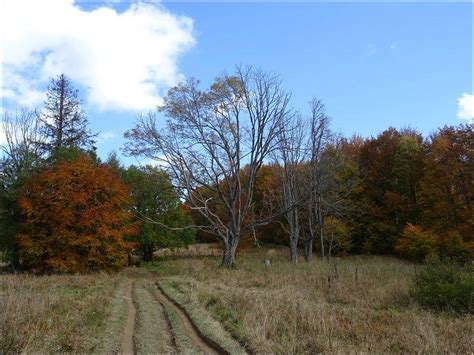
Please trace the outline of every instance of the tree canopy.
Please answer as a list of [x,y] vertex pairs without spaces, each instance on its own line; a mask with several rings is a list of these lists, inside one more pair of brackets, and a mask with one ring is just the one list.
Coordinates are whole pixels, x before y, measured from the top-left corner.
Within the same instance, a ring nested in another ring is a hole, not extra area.
[[142,221],[137,240],[140,251],[145,261],[150,261],[155,250],[159,248],[169,248],[182,247],[190,243],[194,240],[194,230],[185,227],[193,223],[191,218],[183,211],[182,204],[170,179],[166,171],[152,166],[137,167],[133,165],[122,171],[123,181],[129,186],[132,202],[133,210],[138,220]]

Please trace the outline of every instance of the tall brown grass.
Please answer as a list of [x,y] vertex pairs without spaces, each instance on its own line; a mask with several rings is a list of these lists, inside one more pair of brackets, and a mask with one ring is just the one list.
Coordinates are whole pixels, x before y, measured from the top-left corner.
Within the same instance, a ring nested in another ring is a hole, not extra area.
[[[202,258],[163,259],[154,264],[153,269],[167,279],[166,284],[181,293],[186,302],[206,308],[232,332],[245,341],[258,353],[310,353],[326,351],[346,352],[351,351],[378,352],[398,351],[419,352],[467,352],[472,350],[472,319],[467,316],[456,316],[446,313],[433,313],[420,309],[410,297],[410,291],[416,271],[416,265],[392,258],[374,257],[352,257],[335,259],[330,262],[315,261],[310,263],[302,262],[296,265],[287,261],[286,255],[257,252],[240,256],[237,271],[218,268],[219,258]],[[266,268],[262,260],[272,258],[272,265]]]
[[19,275],[0,275],[0,353],[37,352],[90,352],[95,350],[102,341],[104,324],[110,310],[107,306],[114,293],[118,278],[103,274],[80,276],[41,276]]

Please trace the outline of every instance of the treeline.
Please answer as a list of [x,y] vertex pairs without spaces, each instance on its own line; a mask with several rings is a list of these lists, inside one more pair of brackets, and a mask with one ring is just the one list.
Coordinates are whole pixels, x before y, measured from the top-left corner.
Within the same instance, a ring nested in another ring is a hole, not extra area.
[[[375,137],[363,138],[357,136],[347,139],[330,132],[327,117],[322,116],[325,122],[317,127],[324,130],[317,142],[312,142],[319,132],[311,132],[311,117],[309,128],[299,117],[291,129],[296,136],[286,140],[274,151],[272,162],[261,167],[256,179],[252,213],[246,218],[249,224],[257,220],[268,221],[257,228],[247,231],[241,246],[245,248],[253,244],[264,243],[290,246],[292,261],[298,261],[298,248],[302,248],[307,261],[313,257],[313,246],[321,258],[344,254],[393,254],[420,261],[431,255],[464,261],[472,258],[474,247],[474,138],[472,125],[446,126],[425,138],[415,130],[390,128]],[[199,231],[197,239],[210,242],[215,236]],[[191,212],[196,222],[205,223],[204,219],[196,212]],[[211,198],[212,192],[202,188],[200,193]],[[215,208],[225,221],[225,209]],[[318,152],[310,152],[313,146],[318,147]]]
[[432,256],[464,262],[472,259],[474,246],[474,137],[472,125],[445,126],[426,138],[415,130],[390,128],[373,138],[343,137],[330,129],[330,120],[322,101],[311,99],[307,113],[294,111],[290,105],[290,96],[277,75],[249,67],[240,67],[231,75],[222,75],[207,89],[201,89],[198,80],[191,79],[170,90],[158,110],[138,117],[135,127],[126,132],[125,154],[153,159],[157,166],[124,167],[114,153],[103,163],[95,154],[95,135],[90,132],[76,91],[64,74],[52,80],[43,109],[39,112],[20,110],[15,115],[5,114],[2,121],[7,143],[2,145],[1,171],[0,245],[14,266],[44,272],[56,271],[73,272],[120,268],[130,262],[131,255],[136,254],[149,261],[157,248],[183,246],[193,241],[220,241],[223,251],[222,264],[227,267],[235,266],[237,249],[254,244],[276,244],[289,246],[291,260],[297,263],[300,250],[309,262],[315,253],[323,258],[350,253],[393,254],[416,260]]
[[[415,260],[422,260],[430,254],[466,261],[471,257],[474,247],[474,138],[472,125],[461,125],[453,127],[445,126],[426,138],[412,129],[398,130],[392,127],[372,138],[353,137],[348,139],[334,135],[322,145],[321,154],[316,163],[310,159],[285,163],[285,159],[276,159],[274,163],[262,167],[258,181],[255,205],[257,214],[269,215],[268,205],[280,209],[291,194],[298,195],[294,199],[296,213],[291,211],[257,232],[258,241],[287,245],[293,240],[301,241],[307,259],[312,258],[307,246],[315,240],[315,246],[321,256],[345,253],[395,254]],[[299,143],[288,148],[293,152],[297,149],[307,149]],[[314,239],[311,223],[318,228]],[[316,180],[315,187],[310,186]]]

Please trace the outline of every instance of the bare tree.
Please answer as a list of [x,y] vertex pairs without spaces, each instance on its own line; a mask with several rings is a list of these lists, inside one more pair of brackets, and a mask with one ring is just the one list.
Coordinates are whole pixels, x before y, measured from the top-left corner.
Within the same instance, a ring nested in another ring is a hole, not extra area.
[[300,115],[295,115],[288,122],[284,122],[287,126],[280,129],[278,148],[273,155],[277,165],[281,167],[278,171],[282,173],[280,177],[282,190],[281,199],[274,198],[274,202],[280,200],[281,207],[288,228],[283,223],[282,226],[288,234],[290,243],[290,253],[291,259],[295,264],[298,260],[298,245],[300,238],[300,209],[302,204],[306,198],[307,190],[304,185],[303,177],[304,165],[307,155],[307,127]]
[[308,233],[303,240],[305,247],[305,257],[308,261],[312,259],[313,242],[319,235],[321,254],[323,260],[326,254],[325,243],[332,240],[324,235],[326,218],[331,217],[342,220],[349,214],[350,210],[348,198],[357,183],[357,167],[343,151],[343,140],[329,131],[324,121],[328,118],[317,119],[314,132],[318,133],[312,136],[313,147],[310,162],[309,176],[311,188],[309,196],[307,213],[308,223]]
[[329,129],[330,118],[326,115],[324,105],[320,100],[313,98],[310,102],[310,108],[311,112],[309,126],[310,126],[309,149],[310,151],[307,188],[309,188],[309,197],[307,201],[307,207],[308,233],[303,240],[306,261],[312,260],[313,242],[319,234],[320,239],[321,257],[324,258],[324,238],[323,231],[325,214],[324,213],[323,196],[324,186],[328,181],[327,173],[330,166],[323,164],[323,153],[327,144],[331,138],[331,133]]
[[129,141],[125,149],[130,155],[141,155],[154,159],[166,167],[185,203],[200,214],[206,222],[201,228],[215,235],[221,240],[223,247],[223,255],[222,266],[234,267],[236,250],[245,229],[253,229],[252,225],[246,222],[252,210],[252,200],[257,173],[267,157],[275,148],[288,111],[289,95],[281,88],[281,81],[278,76],[251,68],[237,68],[235,76],[224,75],[217,78],[209,90],[200,91],[196,80],[191,80],[170,90],[160,111],[168,117],[167,125],[160,131],[155,113],[140,117],[136,127],[125,134]]
[[319,236],[321,248],[321,254],[324,258],[325,250],[324,225],[325,219],[330,213],[335,214],[340,210],[340,202],[338,192],[339,155],[332,153],[339,150],[328,148],[337,142],[337,138],[329,129],[329,119],[325,112],[325,108],[321,101],[315,98],[310,101],[311,114],[307,121],[303,121],[300,116],[296,116],[290,121],[286,123],[286,129],[280,130],[279,144],[277,151],[273,155],[276,163],[279,167],[281,192],[271,192],[270,197],[274,205],[279,202],[279,208],[285,218],[285,223],[280,222],[283,229],[288,233],[290,244],[291,261],[297,262],[298,258],[297,250],[299,241],[303,241],[305,260],[311,261],[313,253],[313,243]]
[[37,117],[37,112],[24,107],[17,110],[14,115],[8,112],[4,113],[0,129],[3,132],[4,140],[0,146],[0,150],[2,154],[0,162],[0,177],[3,185],[6,189],[13,185],[26,174],[30,173],[33,168],[40,162],[41,154],[41,146],[45,140],[41,130],[41,124]]
[[13,114],[5,112],[2,118],[0,128],[0,134],[2,138],[0,142],[0,249],[6,251],[9,256],[13,266],[18,268],[19,264],[16,241],[14,237],[20,220],[20,213],[17,206],[18,189],[22,186],[22,182],[30,176],[33,170],[42,164],[40,145],[44,138],[41,133],[40,124],[36,112],[25,108],[20,108]]

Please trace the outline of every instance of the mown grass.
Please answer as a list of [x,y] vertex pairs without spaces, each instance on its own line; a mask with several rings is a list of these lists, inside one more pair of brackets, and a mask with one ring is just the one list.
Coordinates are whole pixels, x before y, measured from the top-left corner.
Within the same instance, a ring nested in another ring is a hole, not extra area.
[[[352,257],[336,259],[329,263],[317,260],[311,263],[302,262],[294,265],[287,261],[287,256],[280,253],[269,255],[264,251],[239,255],[237,270],[229,270],[218,267],[220,258],[210,257],[171,259],[162,259],[147,266],[166,279],[167,286],[174,289],[187,304],[206,309],[229,330],[258,353],[309,353],[325,351],[416,352],[467,352],[472,350],[472,319],[468,316],[461,316],[448,313],[434,313],[420,308],[409,296],[417,269],[415,265],[394,258],[372,257]],[[262,259],[272,259],[272,265],[266,268]]]
[[136,281],[133,293],[134,302],[136,307],[137,313],[134,338],[136,352],[141,354],[162,353],[170,353],[174,350],[172,341],[164,315],[162,307],[154,296],[156,289],[155,285],[150,282],[140,281]]
[[110,314],[113,312],[111,302],[120,283],[120,277],[103,274],[76,276],[33,276],[26,274],[22,275],[0,275],[0,353],[39,352],[92,352],[101,350],[108,351],[113,349],[103,349],[103,339],[110,335],[105,334]]
[[120,274],[116,283],[115,290],[112,297],[106,305],[107,316],[105,321],[104,330],[101,335],[102,340],[96,349],[98,353],[116,353],[120,352],[122,343],[123,331],[124,324],[127,316],[127,301],[126,297],[127,291],[127,279]]

